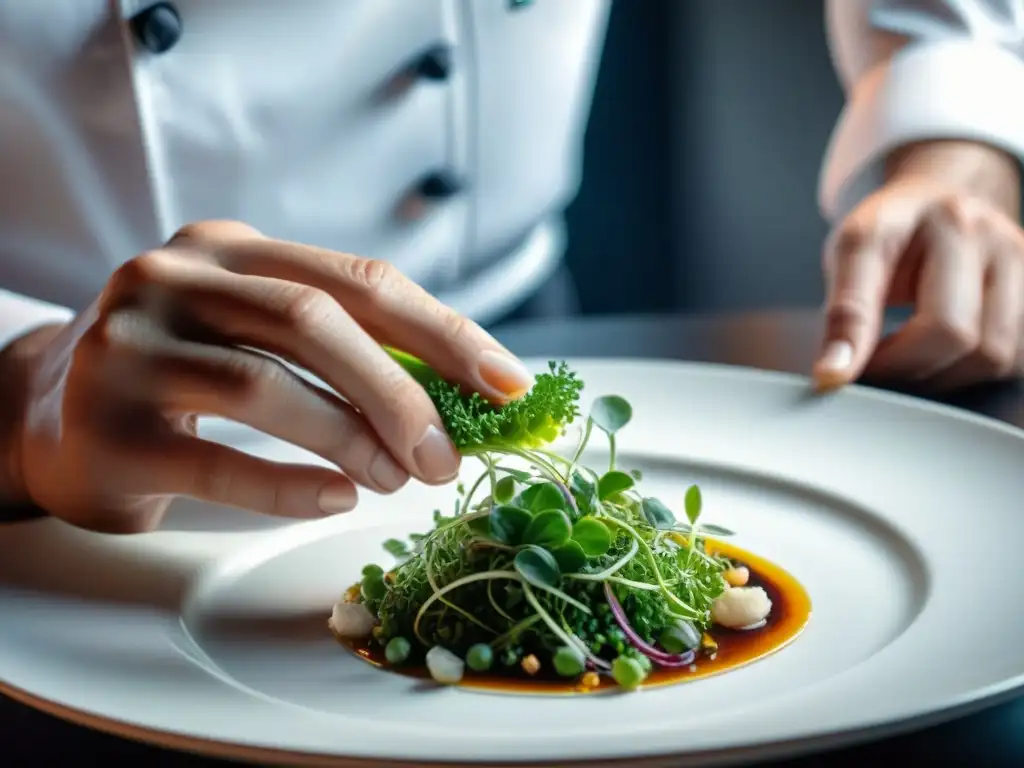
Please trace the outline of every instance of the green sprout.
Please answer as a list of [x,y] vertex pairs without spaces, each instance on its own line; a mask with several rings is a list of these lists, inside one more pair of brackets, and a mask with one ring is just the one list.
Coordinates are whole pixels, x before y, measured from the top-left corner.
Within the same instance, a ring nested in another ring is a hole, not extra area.
[[[698,486],[690,486],[681,499],[685,518],[680,521],[665,503],[640,491],[641,473],[620,468],[616,437],[632,421],[633,409],[624,398],[612,394],[594,400],[576,448],[567,458],[547,448],[580,415],[578,403],[583,384],[565,363],[552,363],[525,397],[498,407],[445,381],[417,358],[388,350],[427,390],[461,454],[478,458],[484,468],[477,479],[461,490],[452,515],[435,514],[433,530],[405,541],[389,540],[384,547],[398,561],[386,578],[378,565],[364,568],[360,600],[379,620],[374,640],[384,647],[399,637],[404,641],[390,646],[394,657],[422,657],[437,645],[463,657],[472,672],[480,672],[496,664],[511,669],[531,655],[564,679],[591,669],[613,677],[623,688],[636,688],[650,672],[656,654],[693,652],[694,640],[711,626],[711,605],[725,588],[722,574],[731,563],[704,550],[704,535],[730,535],[726,529],[702,522],[703,503]],[[597,472],[580,461],[596,429],[606,436],[609,456],[607,470]],[[501,462],[509,456],[524,461],[528,469],[510,467]]]

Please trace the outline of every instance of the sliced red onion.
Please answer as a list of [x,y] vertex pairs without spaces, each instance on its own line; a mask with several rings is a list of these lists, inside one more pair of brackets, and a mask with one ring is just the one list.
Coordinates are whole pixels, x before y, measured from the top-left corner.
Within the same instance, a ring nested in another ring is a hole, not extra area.
[[692,650],[682,654],[671,654],[656,648],[643,640],[630,625],[624,610],[616,597],[610,584],[606,582],[604,588],[607,600],[612,610],[613,615],[630,642],[653,662],[660,666],[669,668],[687,666],[693,663],[696,654]]

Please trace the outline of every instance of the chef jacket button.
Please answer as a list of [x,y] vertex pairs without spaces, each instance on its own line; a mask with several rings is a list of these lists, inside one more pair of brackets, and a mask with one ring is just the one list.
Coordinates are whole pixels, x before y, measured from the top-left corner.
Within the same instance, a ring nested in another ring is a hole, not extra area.
[[130,25],[139,43],[152,52],[159,54],[168,51],[180,40],[183,27],[181,18],[174,5],[168,2],[159,2],[144,9],[131,18]]
[[511,10],[520,10],[525,8],[532,4],[533,0],[509,0],[509,6]]
[[419,184],[419,192],[422,197],[433,200],[446,199],[456,195],[462,190],[463,186],[459,180],[451,174],[443,171],[438,171],[425,177]]
[[437,45],[424,53],[414,67],[418,75],[426,79],[440,81],[448,78],[452,68],[452,58],[450,49],[444,45]]

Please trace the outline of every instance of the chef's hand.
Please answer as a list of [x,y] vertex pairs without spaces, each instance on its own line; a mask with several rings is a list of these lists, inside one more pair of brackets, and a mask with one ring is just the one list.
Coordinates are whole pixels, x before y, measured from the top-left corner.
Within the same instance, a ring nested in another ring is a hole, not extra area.
[[[1016,161],[996,150],[969,142],[934,142],[908,148],[890,160],[887,184],[865,200],[831,233],[823,253],[826,282],[825,344],[814,371],[818,383],[825,389],[849,383],[861,375],[885,382],[911,385],[938,392],[1021,374],[1024,360],[1024,236],[1018,220],[1020,178]],[[913,305],[913,316],[900,330],[880,341],[885,307]]]
[[[186,227],[163,247],[134,258],[116,272],[93,305],[62,329],[45,329],[23,339],[12,353],[27,362],[13,473],[27,500],[75,525],[105,532],[130,533],[153,530],[173,497],[183,495],[272,515],[309,518],[350,510],[356,503],[356,484],[383,493],[394,492],[412,477],[429,484],[446,483],[455,477],[460,461],[425,391],[380,346],[388,343],[423,358],[441,373],[498,403],[519,396],[533,383],[527,371],[489,335],[382,262],[266,238],[247,226],[233,222],[207,222]],[[197,415],[216,415],[246,424],[315,453],[340,469],[270,462],[196,437]],[[309,384],[269,355],[285,359],[311,372],[344,396],[344,400]]]

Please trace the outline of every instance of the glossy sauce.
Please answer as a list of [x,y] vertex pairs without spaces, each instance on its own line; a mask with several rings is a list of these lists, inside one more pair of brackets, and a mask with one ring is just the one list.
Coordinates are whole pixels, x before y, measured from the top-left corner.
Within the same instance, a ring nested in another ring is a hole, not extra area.
[[[723,542],[709,539],[705,542],[708,553],[719,553],[748,568],[751,576],[746,586],[761,586],[773,603],[765,626],[755,630],[731,630],[713,624],[710,634],[719,646],[712,656],[703,651],[699,652],[693,666],[674,669],[654,668],[643,684],[643,689],[687,682],[715,675],[750,664],[780,650],[795,640],[808,623],[811,613],[811,603],[807,592],[790,574],[778,566],[750,553]],[[517,667],[499,672],[477,673],[467,669],[460,687],[499,693],[538,694],[585,694],[618,689],[618,685],[609,676],[602,676],[599,687],[586,689],[580,686],[579,681],[544,676],[543,672],[534,677],[528,676]],[[419,679],[431,679],[428,671],[423,666],[391,667],[385,660],[383,650],[368,640],[338,640],[366,662],[392,672]]]

